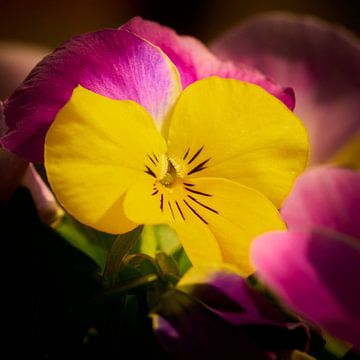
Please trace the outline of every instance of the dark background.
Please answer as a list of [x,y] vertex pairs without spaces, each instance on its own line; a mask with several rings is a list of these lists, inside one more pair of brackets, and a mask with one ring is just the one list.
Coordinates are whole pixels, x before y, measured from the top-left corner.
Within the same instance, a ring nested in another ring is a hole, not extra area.
[[0,0],[0,40],[16,40],[36,43],[52,47],[76,34],[94,30],[105,27],[118,27],[136,14],[172,27],[180,33],[193,35],[205,42],[209,41],[230,27],[250,15],[265,11],[278,10],[286,10],[298,13],[309,13],[341,24],[360,35],[360,6],[359,1],[343,0],[336,1],[316,0],[251,0],[245,1],[237,0],[183,0],[179,1],[161,0],[64,0],[60,1],[46,0]]

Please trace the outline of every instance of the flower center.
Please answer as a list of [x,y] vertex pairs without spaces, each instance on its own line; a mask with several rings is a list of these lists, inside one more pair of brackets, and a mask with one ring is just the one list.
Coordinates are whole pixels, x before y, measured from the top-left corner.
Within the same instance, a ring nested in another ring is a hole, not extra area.
[[167,187],[171,187],[176,181],[178,179],[183,179],[186,174],[184,172],[182,168],[175,160],[164,155],[164,158],[162,162],[162,166],[160,174],[158,181],[163,185]]

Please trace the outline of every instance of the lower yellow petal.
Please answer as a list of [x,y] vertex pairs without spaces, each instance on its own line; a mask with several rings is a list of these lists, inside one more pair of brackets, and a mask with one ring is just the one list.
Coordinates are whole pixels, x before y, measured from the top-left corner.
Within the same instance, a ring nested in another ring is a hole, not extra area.
[[192,221],[191,223],[179,222],[172,223],[171,226],[175,230],[184,249],[193,266],[203,266],[209,264],[223,263],[223,256],[217,239],[207,226],[198,222],[197,224]]
[[167,199],[164,195],[161,189],[157,188],[162,185],[155,186],[155,179],[147,178],[143,178],[132,185],[127,192],[124,202],[124,210],[128,218],[137,223],[146,225],[165,224],[172,221],[171,215],[168,208]]
[[192,264],[197,265],[212,263],[222,262],[223,259],[219,245],[213,234],[205,223],[195,215],[187,205],[186,192],[181,181],[177,181],[171,187],[167,187],[150,179],[144,179],[134,184],[128,191],[124,203],[124,209],[128,218],[135,222],[148,225],[153,224],[168,224],[174,229]]
[[252,241],[258,235],[271,230],[284,229],[285,226],[275,206],[267,198],[257,191],[244,186],[229,180],[217,178],[196,178],[186,181],[193,186],[187,188],[188,193],[186,201],[193,209],[199,219],[202,218],[215,237],[219,246],[222,256],[222,261],[236,266],[241,274],[245,276],[249,275],[253,272],[253,268],[250,262],[249,252]]
[[125,191],[135,182],[142,178],[152,179],[151,171],[156,174],[158,168],[153,163],[166,152],[166,144],[157,130],[151,117],[145,109],[134,102],[112,100],[94,93],[79,86],[74,91],[69,101],[58,113],[47,134],[45,144],[45,165],[50,184],[60,202],[68,212],[81,222],[102,231],[112,233],[123,233],[132,229],[137,225],[125,216],[123,209],[123,200]]

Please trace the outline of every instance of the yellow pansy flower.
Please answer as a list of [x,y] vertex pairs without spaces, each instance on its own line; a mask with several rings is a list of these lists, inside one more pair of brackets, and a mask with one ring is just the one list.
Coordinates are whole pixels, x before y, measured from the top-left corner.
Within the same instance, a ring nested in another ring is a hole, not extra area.
[[133,101],[110,99],[78,86],[65,106],[59,111],[46,136],[45,145],[45,164],[50,184],[60,202],[68,212],[84,224],[105,232],[119,234],[127,232],[142,224],[167,224],[174,229],[193,265],[222,262],[232,263],[246,276],[253,271],[249,258],[249,248],[252,240],[260,233],[285,227],[277,210],[290,190],[297,176],[305,168],[308,157],[308,141],[305,129],[297,117],[282,103],[259,86],[235,80],[210,77],[193,83],[182,92],[159,130],[147,109]]

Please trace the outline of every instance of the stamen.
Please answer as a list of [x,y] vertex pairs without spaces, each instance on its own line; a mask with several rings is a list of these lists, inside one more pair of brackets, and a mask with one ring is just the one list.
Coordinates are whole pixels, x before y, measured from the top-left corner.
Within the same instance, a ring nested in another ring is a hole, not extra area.
[[166,171],[163,175],[161,179],[159,180],[161,184],[167,186],[171,186],[175,181],[177,177],[177,173],[171,161],[168,159]]

